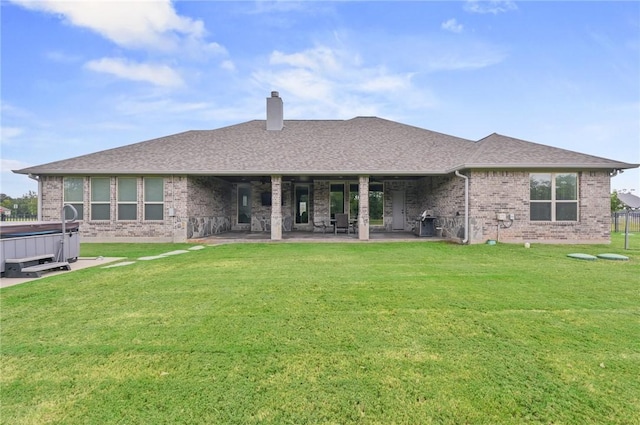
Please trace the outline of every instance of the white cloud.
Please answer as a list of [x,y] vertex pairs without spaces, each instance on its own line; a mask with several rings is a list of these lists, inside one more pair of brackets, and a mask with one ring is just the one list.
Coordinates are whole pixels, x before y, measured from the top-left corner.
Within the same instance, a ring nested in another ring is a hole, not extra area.
[[202,21],[178,15],[170,0],[136,1],[70,1],[44,0],[40,1],[22,0],[11,0],[26,8],[56,15],[69,24],[89,29],[125,48],[138,48],[172,52],[185,49],[198,52],[219,53],[225,50],[216,43],[205,43],[206,30]]
[[488,13],[495,14],[507,12],[517,10],[517,6],[514,1],[506,0],[492,0],[488,1],[480,0],[467,0],[464,7],[464,10],[471,13],[488,14]]
[[155,65],[139,63],[135,63],[119,58],[101,58],[103,59],[93,60],[86,63],[85,67],[90,70],[114,75],[120,78],[136,81],[141,81],[164,87],[179,87],[184,85],[184,82],[178,73],[167,65]]
[[8,116],[22,118],[27,118],[32,115],[26,110],[22,108],[18,107],[3,100],[0,104],[0,110],[2,114],[3,118],[5,118]]
[[481,69],[501,62],[505,59],[506,54],[499,50],[488,47],[478,43],[475,49],[470,46],[463,48],[453,48],[449,51],[442,51],[437,54],[430,55],[426,58],[426,65],[428,70],[433,71],[468,70]]
[[[393,112],[386,110],[389,106],[411,99],[406,109],[427,108],[434,104],[428,89],[415,87],[412,82],[413,72],[396,72],[383,65],[368,65],[361,56],[345,48],[333,48],[323,45],[313,48],[289,54],[274,50],[269,59],[269,68],[256,71],[252,75],[255,85],[264,89],[277,90],[288,100],[295,105],[294,109],[287,110],[287,117],[296,118],[298,113],[306,118],[349,118],[359,115],[380,115],[389,116]],[[393,113],[399,112],[396,105]]]
[[1,176],[0,181],[0,192],[14,198],[20,197],[30,191],[37,191],[37,183],[25,175],[19,175],[12,172],[12,170],[17,170],[29,167],[33,165],[19,160],[3,158],[0,161],[0,172]]
[[307,69],[297,68],[274,71],[258,72],[253,75],[255,79],[274,88],[282,92],[287,92],[293,94],[298,98],[311,100],[315,99],[320,102],[327,101],[332,98],[332,94],[342,82],[336,79],[332,81],[321,73],[316,73]]
[[29,167],[30,165],[32,165],[19,160],[7,159],[4,158],[0,160],[0,169],[2,173],[11,173],[12,171]]
[[338,70],[340,66],[336,57],[336,52],[329,48],[324,46],[321,46],[301,52],[290,54],[285,54],[279,51],[275,51],[271,54],[270,61],[271,64],[281,64],[288,65],[299,68],[305,68],[310,70],[319,71],[329,70],[334,71]]
[[77,62],[81,60],[80,56],[74,55],[58,50],[46,52],[46,56],[49,60],[60,63],[70,63]]
[[505,47],[495,43],[484,41],[473,34],[463,37],[454,37],[441,33],[428,37],[412,35],[381,33],[374,33],[343,34],[339,42],[340,46],[349,45],[350,49],[359,53],[348,59],[355,64],[358,60],[376,64],[389,69],[389,73],[394,73],[402,75],[420,75],[443,71],[460,70],[475,70],[501,63],[507,57],[508,51]]
[[362,91],[374,93],[393,91],[409,89],[411,85],[411,74],[401,75],[388,75],[383,72],[380,75],[371,77],[362,82],[358,87]]
[[187,114],[192,115],[197,112],[200,112],[204,110],[211,109],[211,104],[204,102],[181,102],[172,100],[163,96],[161,99],[142,99],[130,98],[126,96],[122,96],[117,103],[117,110],[127,116],[137,116],[161,113],[165,113],[175,117],[178,114]]
[[269,63],[275,66],[273,71],[255,73],[254,77],[282,90],[293,93],[302,99],[313,99],[324,100],[330,103],[334,93],[339,87],[349,83],[349,72],[340,68],[350,65],[345,58],[337,58],[343,54],[324,46],[320,46],[295,53],[287,54],[276,50],[271,54]]
[[463,25],[457,22],[458,21],[454,18],[453,18],[446,21],[441,24],[441,28],[448,31],[456,33],[461,33],[463,30]]
[[0,128],[0,139],[3,145],[4,144],[9,143],[12,139],[21,135],[25,131],[21,128],[17,127],[8,127],[4,126]]
[[236,70],[236,67],[233,61],[229,60],[224,60],[223,62],[222,60],[220,67],[225,70],[230,71],[232,72]]

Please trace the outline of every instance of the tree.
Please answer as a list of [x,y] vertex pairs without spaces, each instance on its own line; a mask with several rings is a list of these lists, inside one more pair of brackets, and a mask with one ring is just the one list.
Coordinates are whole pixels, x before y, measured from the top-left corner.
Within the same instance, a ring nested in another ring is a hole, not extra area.
[[12,211],[12,215],[14,214],[19,217],[32,216],[37,216],[37,201],[38,197],[36,192],[30,191],[19,198],[12,198],[5,194],[0,194],[0,204],[4,207]]
[[27,194],[23,195],[23,207],[25,211],[25,214],[34,216],[38,214],[37,206],[38,197],[37,193],[30,190]]
[[9,196],[5,194],[0,194],[0,205],[5,208],[11,211],[14,211],[15,200]]
[[611,195],[611,212],[621,211],[624,207],[622,203],[619,199],[617,195],[617,192],[613,191]]

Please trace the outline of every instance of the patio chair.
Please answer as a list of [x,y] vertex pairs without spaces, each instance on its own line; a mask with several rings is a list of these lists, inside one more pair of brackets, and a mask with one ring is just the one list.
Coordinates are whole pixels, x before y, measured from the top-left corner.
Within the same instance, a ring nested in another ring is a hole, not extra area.
[[336,213],[335,216],[335,224],[334,233],[336,234],[340,231],[345,231],[348,235],[350,231],[350,227],[348,218],[348,214],[340,213]]

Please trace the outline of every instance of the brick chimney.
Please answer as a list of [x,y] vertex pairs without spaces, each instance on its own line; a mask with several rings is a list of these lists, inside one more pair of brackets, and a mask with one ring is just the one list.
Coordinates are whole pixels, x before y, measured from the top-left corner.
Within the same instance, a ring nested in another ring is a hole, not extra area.
[[279,131],[283,129],[283,102],[279,95],[278,91],[271,91],[271,97],[267,98],[267,109],[266,130],[275,130]]

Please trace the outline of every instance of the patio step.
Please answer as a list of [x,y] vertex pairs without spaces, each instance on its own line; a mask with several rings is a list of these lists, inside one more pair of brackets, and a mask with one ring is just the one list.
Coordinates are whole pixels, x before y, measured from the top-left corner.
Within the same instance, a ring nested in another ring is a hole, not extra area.
[[56,255],[50,254],[5,260],[5,277],[10,278],[28,278],[41,277],[43,272],[62,269],[71,270],[69,263],[67,261],[59,262],[53,261]]
[[43,271],[62,270],[71,270],[70,263],[66,262],[54,262],[46,263],[21,269],[21,277],[41,277]]

